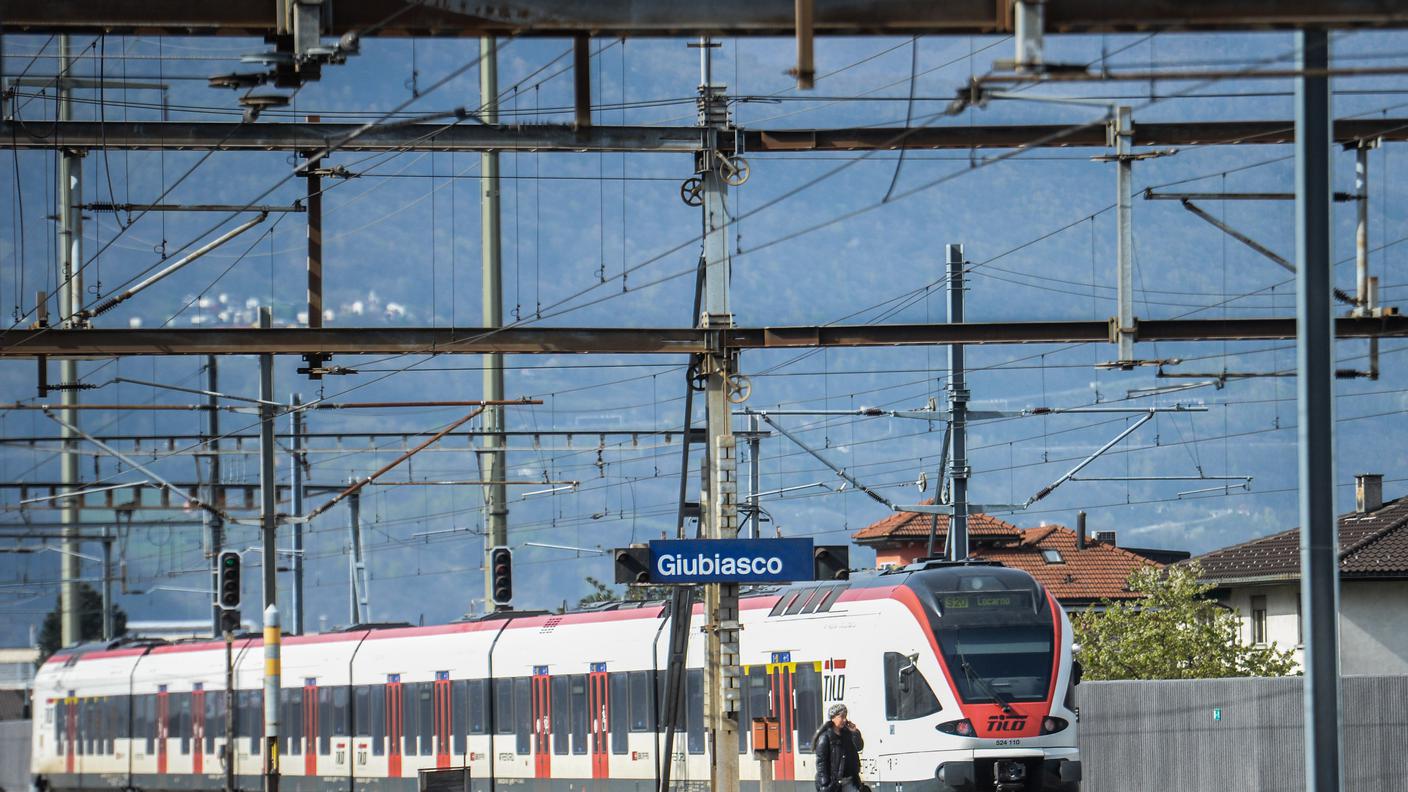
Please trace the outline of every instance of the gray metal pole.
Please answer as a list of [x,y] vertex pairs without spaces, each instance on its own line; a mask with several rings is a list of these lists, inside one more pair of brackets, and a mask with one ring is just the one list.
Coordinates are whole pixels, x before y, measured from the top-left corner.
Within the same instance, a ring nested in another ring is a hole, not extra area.
[[[501,259],[499,158],[497,151],[486,151],[481,156],[481,235],[483,327],[494,328],[502,326],[502,263]],[[508,545],[508,512],[506,487],[501,484],[489,484],[484,487],[486,514],[486,530],[484,574],[486,612],[492,602],[492,575],[488,557],[491,547]],[[497,40],[491,36],[480,38],[482,56],[480,66],[481,118],[485,124],[492,125],[498,122]],[[505,438],[500,434],[485,435],[482,472],[484,480],[493,482],[504,481],[506,466]],[[497,353],[483,355],[483,400],[502,401],[504,397],[503,356]],[[490,405],[483,413],[483,428],[490,432],[500,432],[504,429],[503,407]]]
[[1117,351],[1117,361],[1123,369],[1131,367],[1134,358],[1133,345],[1133,293],[1132,166],[1133,160],[1130,147],[1133,131],[1131,108],[1121,105],[1116,112],[1117,218]]
[[[274,356],[266,354],[260,356],[260,415],[260,478],[261,500],[262,602],[261,613],[266,620],[272,615],[277,626],[277,538],[276,453],[275,432],[276,408],[271,404],[274,400]],[[277,697],[273,702],[266,702],[265,723],[266,728],[263,773],[265,792],[278,792],[279,782],[278,754],[274,742],[277,738]],[[271,668],[266,662],[265,675],[266,696],[270,695],[268,689],[269,682],[277,683],[279,673],[276,665]],[[267,330],[272,326],[272,311],[268,306],[260,308],[260,327]]]
[[102,641],[111,641],[114,637],[114,627],[112,591],[113,574],[112,557],[112,543],[113,539],[110,526],[104,525],[103,530],[102,548],[103,556],[102,602],[103,613],[102,618]]
[[[82,151],[66,149],[58,153],[58,307],[59,325],[64,328],[77,326],[83,298],[81,269],[82,261],[82,213],[78,207],[82,200]],[[78,524],[82,519],[78,501],[66,500],[59,517],[65,525],[61,569],[61,643],[67,646],[81,641],[81,615],[78,611],[80,566],[78,532]],[[72,120],[71,90],[66,79],[73,65],[69,37],[63,34],[59,39],[58,119],[62,122]],[[64,449],[60,456],[60,480],[68,490],[80,479],[77,432],[64,428],[61,433]],[[78,381],[77,361],[65,359],[60,361],[60,381],[68,386]],[[77,390],[66,389],[61,392],[61,403],[66,409],[79,402]],[[64,423],[78,427],[77,410],[65,409],[59,413]]]
[[[704,706],[707,726],[712,736],[711,779],[714,790],[734,790],[739,788],[738,711],[741,695],[738,632],[738,586],[734,584],[706,584],[705,589],[706,641]],[[707,37],[701,40],[701,76],[699,118],[709,143],[702,159],[702,186],[704,278],[702,327],[718,330],[733,326],[729,299],[731,263],[727,234],[729,220],[727,184],[722,177],[714,145],[729,127],[725,88],[712,82],[712,45]],[[705,516],[706,538],[733,539],[738,535],[736,450],[728,381],[733,374],[734,359],[726,350],[717,350],[704,355],[700,366],[706,377],[707,480],[701,510]]]
[[353,625],[367,622],[366,607],[366,596],[364,574],[365,565],[363,554],[360,518],[360,493],[354,493],[348,497],[349,515],[348,529],[349,545],[349,623]]
[[[290,561],[293,581],[290,604],[291,612],[291,633],[296,636],[304,633],[304,599],[303,524],[295,520],[292,525],[292,555]],[[291,507],[294,515],[301,518],[304,514],[303,491],[303,455],[302,451],[303,411],[295,409],[302,404],[300,394],[293,394],[290,401],[295,408],[291,414],[292,430],[292,453],[290,458],[291,472]]]
[[[969,470],[966,457],[966,427],[969,393],[966,386],[964,345],[952,344],[948,346],[949,366],[949,402],[951,430],[949,471],[953,512],[950,518],[948,537],[948,559],[958,561],[968,558],[967,485]],[[947,251],[948,322],[958,324],[964,321],[963,303],[964,297],[964,257],[962,244],[948,244]]]
[[[209,354],[206,358],[206,370],[207,390],[212,394],[207,397],[208,410],[207,419],[208,447],[208,472],[210,484],[208,489],[207,502],[218,509],[223,509],[224,503],[221,482],[221,459],[219,454],[220,416],[218,397],[213,394],[218,393],[218,356]],[[207,555],[212,573],[212,590],[218,590],[218,573],[217,560],[224,544],[224,526],[222,517],[208,510],[201,510],[207,527],[208,545]],[[221,631],[221,607],[212,603],[212,635],[219,635]]]
[[1304,720],[1306,792],[1338,792],[1342,787],[1339,744],[1341,717],[1338,639],[1338,550],[1335,502],[1334,430],[1334,349],[1332,296],[1331,217],[1331,127],[1329,83],[1323,72],[1328,63],[1328,36],[1322,28],[1299,31],[1299,67],[1308,74],[1295,80],[1296,132],[1295,159],[1296,201],[1298,432],[1301,577],[1305,643]]
[[750,413],[749,420],[750,435],[748,439],[750,474],[750,488],[749,513],[751,524],[750,537],[756,539],[761,537],[761,517],[762,513],[759,493],[761,488],[760,483],[760,425],[758,416]]

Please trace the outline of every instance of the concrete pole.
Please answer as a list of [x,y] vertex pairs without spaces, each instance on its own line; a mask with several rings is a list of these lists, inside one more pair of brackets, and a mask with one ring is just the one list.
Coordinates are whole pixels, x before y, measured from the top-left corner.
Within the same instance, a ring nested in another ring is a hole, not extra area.
[[[83,292],[81,271],[82,261],[82,152],[78,150],[62,150],[58,155],[58,305],[59,327],[73,327],[81,323],[76,314],[82,309]],[[81,518],[80,499],[65,499],[60,514],[64,535],[61,559],[61,642],[65,647],[81,641],[81,615],[78,611],[80,567],[78,530]],[[63,451],[60,457],[60,481],[65,490],[75,489],[80,479],[77,433],[67,427],[78,427],[78,411],[70,408],[79,402],[77,390],[66,389],[61,392],[61,419],[67,426],[61,430]],[[68,78],[74,64],[68,35],[59,36],[58,118],[61,122],[72,120],[73,110]],[[78,381],[77,361],[65,359],[59,363],[61,384],[72,385]]]
[[[481,189],[482,327],[495,328],[502,326],[502,265],[501,256],[499,155],[495,150],[481,153]],[[493,601],[489,553],[492,547],[508,545],[508,514],[506,486],[498,483],[484,485],[486,513],[486,532],[484,569],[485,603],[486,611]],[[483,427],[489,434],[484,435],[481,470],[485,481],[500,482],[506,479],[505,437],[498,433],[504,430],[503,406],[487,406],[483,414]],[[496,39],[490,36],[480,38],[482,56],[480,66],[481,117],[486,125],[498,124],[497,103],[498,84]],[[503,354],[491,353],[483,356],[483,400],[502,401],[504,397]]]
[[[208,413],[207,417],[208,451],[208,472],[210,484],[207,494],[207,502],[223,510],[223,488],[221,484],[221,460],[219,453],[220,417],[218,399],[214,394],[219,392],[218,371],[218,356],[210,355],[206,357],[206,372],[207,390],[211,392],[207,397]],[[203,519],[206,524],[207,536],[207,555],[211,567],[212,581],[212,590],[218,590],[219,575],[217,560],[224,544],[224,529],[222,517],[207,510],[202,510]],[[212,635],[219,635],[221,631],[221,609],[218,604],[212,604]]]
[[1296,192],[1297,368],[1301,591],[1305,641],[1304,714],[1306,792],[1339,792],[1343,787],[1340,759],[1341,709],[1338,640],[1339,578],[1335,495],[1334,380],[1335,375],[1332,296],[1331,213],[1331,124],[1329,82],[1324,72],[1328,64],[1328,36],[1322,28],[1298,31],[1299,68],[1309,73],[1296,79],[1295,166]]
[[365,562],[363,556],[362,538],[360,518],[360,493],[353,493],[348,497],[349,515],[349,623],[354,625],[368,622],[367,609],[367,593],[365,589]]
[[1369,205],[1369,185],[1368,180],[1369,152],[1372,146],[1362,142],[1356,149],[1355,175],[1356,215],[1356,314],[1368,315],[1374,306],[1369,304],[1368,239]]
[[[304,601],[303,523],[296,521],[292,523],[292,554],[290,562],[293,580],[291,596],[291,635],[302,635],[304,631]],[[296,409],[301,403],[301,395],[293,394],[290,401],[295,408],[291,414],[292,429],[291,477],[291,507],[294,515],[301,518],[304,513],[302,453],[303,411]]]
[[[951,499],[953,510],[949,523],[948,548],[948,560],[961,561],[968,557],[969,543],[967,519],[967,487],[969,472],[966,456],[966,413],[969,394],[966,384],[964,345],[952,344],[948,346],[949,366],[949,405],[951,416],[951,430],[949,475],[951,482]],[[948,320],[952,325],[964,322],[964,257],[962,244],[948,244],[947,249]]]
[[[738,586],[734,584],[709,584],[705,586],[706,641],[705,676],[705,720],[711,734],[711,783],[714,790],[734,790],[739,788],[738,711],[741,694],[738,637]],[[701,41],[700,117],[710,144],[703,153],[702,190],[704,218],[704,295],[701,325],[709,330],[732,327],[729,293],[731,262],[727,236],[727,185],[719,174],[714,143],[729,125],[723,86],[712,85],[711,42],[706,38]],[[721,348],[704,356],[708,469],[704,497],[705,537],[716,539],[736,538],[738,532],[736,450],[728,388],[735,361]]]
[[[275,431],[276,408],[269,403],[274,401],[274,355],[262,353],[259,358],[260,368],[260,461],[262,584],[266,645],[269,638],[269,619],[273,620],[274,630],[278,630],[277,596],[277,547],[276,454]],[[278,664],[276,659],[271,667],[266,661],[265,676],[265,711],[264,792],[278,792],[279,782],[278,754],[275,743],[277,739],[277,687],[269,694],[270,677],[278,685]],[[261,307],[259,316],[261,329],[269,329],[273,325],[270,307]]]

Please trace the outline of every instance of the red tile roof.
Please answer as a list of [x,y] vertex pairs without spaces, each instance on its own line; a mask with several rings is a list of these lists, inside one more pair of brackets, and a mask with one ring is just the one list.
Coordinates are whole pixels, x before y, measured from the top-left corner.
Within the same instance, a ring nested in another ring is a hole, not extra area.
[[[851,536],[855,541],[862,544],[882,543],[888,540],[910,540],[929,537],[932,515],[915,513],[896,513],[864,528]],[[982,539],[1000,537],[1014,539],[1020,537],[1020,528],[988,514],[970,514],[968,521],[969,538]],[[938,544],[942,544],[947,533],[949,521],[948,515],[939,515],[937,532]],[[925,505],[933,504],[932,498],[921,502]]]
[[[1147,566],[1158,568],[1162,565],[1137,554],[1112,545],[1089,540],[1082,551],[1076,548],[1076,532],[1057,524],[1022,530],[1020,543],[1009,546],[980,546],[973,549],[973,557],[1000,562],[1006,566],[1026,571],[1039,581],[1060,601],[1066,604],[1083,601],[1132,599],[1141,596],[1128,591],[1127,580],[1135,570]],[[1057,563],[1046,561],[1045,550],[1057,550],[1061,561]]]
[[[1401,497],[1372,512],[1362,514],[1351,512],[1338,518],[1341,575],[1348,577],[1408,577],[1408,497]],[[1296,580],[1300,575],[1299,527],[1211,552],[1190,560],[1201,565],[1204,580],[1219,582],[1265,579]]]
[[[971,549],[972,556],[1026,571],[1048,588],[1056,598],[1066,604],[1137,598],[1126,587],[1127,579],[1134,570],[1144,566],[1162,567],[1159,563],[1113,545],[1090,541],[1084,550],[1076,550],[1076,532],[1062,526],[1050,525],[1023,530],[1012,524],[987,514],[969,515],[970,538],[976,540]],[[859,544],[914,546],[928,538],[931,514],[898,513],[879,521],[853,534],[853,539]],[[942,546],[948,529],[948,516],[938,517],[937,545]],[[1047,549],[1059,552],[1060,562],[1047,562],[1044,553]]]

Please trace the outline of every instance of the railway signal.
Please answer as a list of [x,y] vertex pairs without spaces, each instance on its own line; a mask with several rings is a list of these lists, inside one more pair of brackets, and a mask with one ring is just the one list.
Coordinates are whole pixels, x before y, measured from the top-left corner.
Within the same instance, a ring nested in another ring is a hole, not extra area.
[[491,597],[494,605],[500,607],[507,607],[511,604],[512,594],[512,552],[510,548],[503,546],[491,548],[490,556],[491,578]]
[[821,581],[844,580],[849,578],[849,547],[845,545],[814,546],[813,554],[814,580]]
[[218,561],[218,576],[217,603],[221,609],[228,611],[239,608],[241,601],[241,555],[235,551],[225,551],[220,554]]

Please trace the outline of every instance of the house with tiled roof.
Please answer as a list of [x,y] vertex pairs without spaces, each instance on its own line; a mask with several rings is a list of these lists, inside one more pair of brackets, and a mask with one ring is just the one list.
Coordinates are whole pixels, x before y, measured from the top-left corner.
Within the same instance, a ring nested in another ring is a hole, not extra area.
[[[1114,532],[1102,532],[1098,538],[1083,536],[1083,532],[1052,524],[1025,529],[988,514],[971,514],[968,521],[970,557],[989,560],[1026,571],[1049,589],[1067,611],[1081,610],[1106,600],[1118,601],[1139,598],[1126,587],[1130,573],[1144,566],[1163,567],[1164,561],[1186,558],[1188,553],[1168,552],[1160,560],[1117,546]],[[853,533],[854,542],[875,549],[877,566],[904,565],[926,556],[933,515],[900,512]],[[948,516],[939,515],[935,529],[935,554],[942,554],[948,534]]]
[[[1344,674],[1408,674],[1408,496],[1385,502],[1382,496],[1382,476],[1378,474],[1356,475],[1356,509],[1338,518],[1341,668]],[[1202,568],[1202,579],[1217,586],[1213,593],[1220,602],[1242,615],[1242,639],[1249,644],[1274,644],[1283,649],[1294,647],[1297,661],[1301,660],[1302,626],[1300,603],[1300,529],[1296,528],[1210,552],[1194,559]]]

